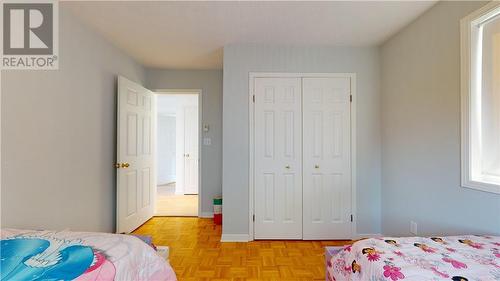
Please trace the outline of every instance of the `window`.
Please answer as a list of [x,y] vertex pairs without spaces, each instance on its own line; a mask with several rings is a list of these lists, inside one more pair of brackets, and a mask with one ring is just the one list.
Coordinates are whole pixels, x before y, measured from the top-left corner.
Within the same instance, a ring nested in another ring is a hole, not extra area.
[[500,194],[500,2],[493,2],[461,20],[461,35],[462,99],[462,186]]

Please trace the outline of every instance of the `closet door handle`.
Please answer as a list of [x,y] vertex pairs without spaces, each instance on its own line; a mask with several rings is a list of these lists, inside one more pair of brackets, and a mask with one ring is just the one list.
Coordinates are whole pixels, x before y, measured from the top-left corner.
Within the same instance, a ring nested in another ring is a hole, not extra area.
[[286,169],[290,169],[290,166],[288,165],[285,166]]
[[319,165],[315,165],[314,167],[315,169],[319,169]]

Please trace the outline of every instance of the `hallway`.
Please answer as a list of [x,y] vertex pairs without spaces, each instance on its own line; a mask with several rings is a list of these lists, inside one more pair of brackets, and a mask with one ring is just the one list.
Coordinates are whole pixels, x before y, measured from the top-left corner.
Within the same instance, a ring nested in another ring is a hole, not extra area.
[[198,195],[191,195],[175,194],[175,183],[171,183],[169,184],[157,186],[156,209],[155,216],[189,216],[198,217]]

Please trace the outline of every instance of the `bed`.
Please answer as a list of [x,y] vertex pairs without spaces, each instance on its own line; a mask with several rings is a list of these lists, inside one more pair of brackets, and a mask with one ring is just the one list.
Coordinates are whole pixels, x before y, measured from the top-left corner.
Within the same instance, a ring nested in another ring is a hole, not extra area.
[[372,281],[395,281],[399,280],[408,281],[436,281],[441,280],[464,281],[487,281],[500,280],[500,237],[490,236],[451,236],[447,237],[431,237],[427,238],[417,237],[395,238],[389,237],[368,239],[359,241],[350,246],[340,247],[326,247],[326,280],[333,281],[355,280]]
[[173,281],[177,280],[174,272],[166,260],[158,255],[154,249],[137,237],[126,235],[99,233],[63,231],[59,232],[49,231],[34,231],[7,229],[1,229],[0,261],[1,275],[0,280],[13,280],[17,281],[30,280],[73,280],[82,281],[97,280],[101,281],[120,280],[131,280]]

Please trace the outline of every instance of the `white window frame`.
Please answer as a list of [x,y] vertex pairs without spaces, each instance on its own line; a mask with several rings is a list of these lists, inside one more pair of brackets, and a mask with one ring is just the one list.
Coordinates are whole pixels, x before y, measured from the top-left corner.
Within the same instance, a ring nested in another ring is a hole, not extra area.
[[480,68],[482,56],[481,52],[482,48],[482,24],[500,13],[500,2],[496,1],[492,1],[480,9],[463,18],[460,23],[461,27],[461,183],[462,187],[500,194],[500,185],[492,182],[473,180],[472,172],[474,167],[481,164],[479,159],[473,159],[473,152],[480,155],[481,145],[478,145],[480,133],[472,125],[473,120],[472,116],[476,111],[473,109],[479,105],[475,98],[480,90],[482,81]]

